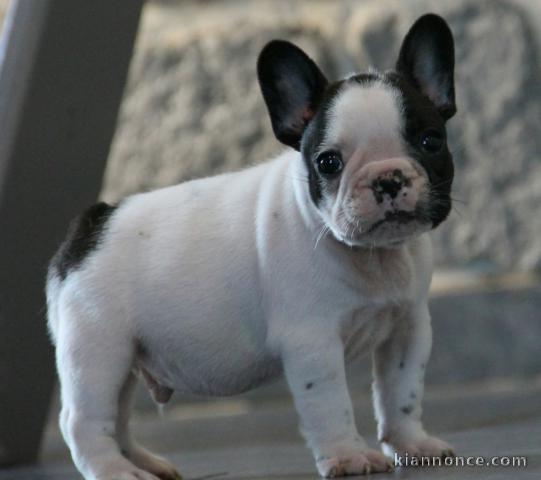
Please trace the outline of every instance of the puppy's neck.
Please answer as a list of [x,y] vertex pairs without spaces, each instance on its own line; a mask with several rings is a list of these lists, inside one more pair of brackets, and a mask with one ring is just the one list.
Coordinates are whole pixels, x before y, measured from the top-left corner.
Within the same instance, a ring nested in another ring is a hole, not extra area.
[[325,224],[323,219],[320,213],[310,197],[308,174],[301,155],[298,151],[287,152],[290,157],[287,176],[292,185],[297,206],[305,226],[308,230],[314,233],[321,231]]

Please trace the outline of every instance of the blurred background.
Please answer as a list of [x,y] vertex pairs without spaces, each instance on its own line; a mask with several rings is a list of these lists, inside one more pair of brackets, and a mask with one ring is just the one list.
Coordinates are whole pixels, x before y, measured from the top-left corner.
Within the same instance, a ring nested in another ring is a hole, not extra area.
[[[317,61],[331,80],[372,66],[381,69],[393,68],[401,40],[412,22],[421,14],[431,11],[442,14],[453,30],[456,43],[456,83],[458,114],[449,122],[449,143],[455,159],[454,208],[448,220],[433,234],[437,268],[434,278],[431,306],[434,325],[434,347],[427,373],[429,412],[435,418],[438,408],[453,412],[454,400],[470,397],[481,402],[455,412],[454,424],[435,423],[444,429],[491,424],[509,415],[541,414],[541,354],[541,279],[541,3],[537,0],[349,0],[151,1],[144,7],[129,75],[99,197],[112,203],[129,194],[255,164],[279,153],[283,148],[274,138],[256,79],[255,64],[260,48],[272,38],[286,38],[298,44]],[[236,441],[250,443],[261,423],[250,423],[255,411],[264,425],[268,442],[296,436],[294,414],[286,413],[287,421],[277,420],[276,412],[290,412],[290,399],[282,382],[236,398],[217,400],[175,397],[159,420],[145,391],[139,392],[136,404],[140,435],[155,438],[159,429],[180,422],[182,427],[156,441],[163,450],[220,444],[220,429],[236,431]],[[350,367],[349,376],[355,400],[361,406],[369,403],[370,367],[368,362]],[[64,459],[67,452],[59,440],[55,420],[58,404],[54,401],[41,458]],[[358,421],[373,429],[372,412],[362,407]],[[511,411],[510,404],[520,404],[523,410]],[[0,0],[1,17],[8,1]]]
[[[434,315],[441,339],[437,338],[430,381],[471,380],[498,375],[523,376],[541,372],[539,349],[541,320],[535,300],[536,274],[541,267],[541,64],[539,54],[541,35],[541,6],[540,2],[486,1],[301,1],[258,1],[150,2],[146,5],[117,129],[105,175],[101,197],[114,202],[128,194],[262,162],[284,149],[273,136],[255,74],[255,63],[262,46],[272,38],[286,38],[298,44],[315,58],[329,78],[337,79],[353,71],[365,70],[372,66],[382,69],[393,68],[402,37],[416,17],[428,11],[440,12],[450,24],[456,39],[456,75],[458,114],[449,123],[450,144],[457,167],[453,191],[454,209],[448,220],[433,234],[438,270],[434,285],[437,295],[461,294],[461,302],[438,301]],[[506,294],[491,295],[488,290],[506,288]]]

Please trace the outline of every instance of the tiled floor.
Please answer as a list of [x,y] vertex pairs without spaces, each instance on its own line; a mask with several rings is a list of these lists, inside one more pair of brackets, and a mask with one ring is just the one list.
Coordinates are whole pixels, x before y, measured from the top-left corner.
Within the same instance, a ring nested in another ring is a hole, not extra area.
[[[137,418],[135,430],[142,443],[164,454],[177,465],[187,480],[220,479],[272,479],[297,480],[317,478],[310,454],[304,447],[296,430],[296,416],[287,399],[257,405],[235,404],[234,400],[219,406],[221,414],[217,416],[208,412],[217,412],[213,405],[191,407],[187,411],[177,408],[161,418],[151,414]],[[491,457],[496,456],[525,456],[528,463],[526,468],[510,467],[452,467],[398,468],[391,474],[377,474],[377,479],[506,479],[541,479],[541,382],[529,382],[466,387],[462,386],[428,391],[425,407],[425,423],[431,431],[438,432],[455,446],[458,455]],[[74,480],[80,478],[67,459],[67,453],[54,428],[49,431],[41,465],[0,471],[0,480]],[[368,396],[355,399],[358,428],[374,444],[374,426]]]

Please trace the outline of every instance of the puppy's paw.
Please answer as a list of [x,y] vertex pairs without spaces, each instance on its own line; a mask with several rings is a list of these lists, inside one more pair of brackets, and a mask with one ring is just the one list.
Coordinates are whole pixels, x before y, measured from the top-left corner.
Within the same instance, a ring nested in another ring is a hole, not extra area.
[[388,443],[384,444],[384,451],[389,455],[394,455],[395,451],[399,456],[403,456],[406,454],[411,457],[438,457],[443,458],[455,456],[453,449],[448,443],[438,438],[427,435],[423,435],[419,437],[411,439],[401,439],[397,441],[390,440]]
[[141,447],[137,446],[130,450],[128,456],[131,461],[140,468],[152,473],[153,475],[161,480],[182,480],[180,473],[165,459],[156,455]]
[[317,467],[320,475],[326,478],[333,478],[348,475],[354,475],[367,474],[381,472],[386,472],[392,470],[393,466],[389,459],[380,452],[372,449],[366,449],[353,453],[328,457],[321,457],[317,459]]

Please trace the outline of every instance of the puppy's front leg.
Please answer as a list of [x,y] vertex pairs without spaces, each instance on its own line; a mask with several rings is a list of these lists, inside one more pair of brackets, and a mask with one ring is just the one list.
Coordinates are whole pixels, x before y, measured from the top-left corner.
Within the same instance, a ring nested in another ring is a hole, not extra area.
[[283,351],[283,362],[286,377],[293,395],[296,407],[300,416],[301,430],[315,457],[319,473],[323,476],[330,477],[390,470],[389,461],[378,451],[369,449],[357,431],[354,420],[352,406],[347,386],[345,371],[343,346],[341,340],[337,338],[332,341],[319,344],[312,342],[289,344]]
[[382,443],[384,452],[391,457],[395,452],[401,455],[407,453],[411,456],[448,456],[453,455],[451,447],[445,442],[426,433],[421,422],[421,404],[423,393],[425,368],[430,354],[432,339],[431,323],[427,303],[423,304],[397,319],[396,327],[390,338],[374,350],[374,379],[373,388],[374,404],[378,425],[378,439]]

